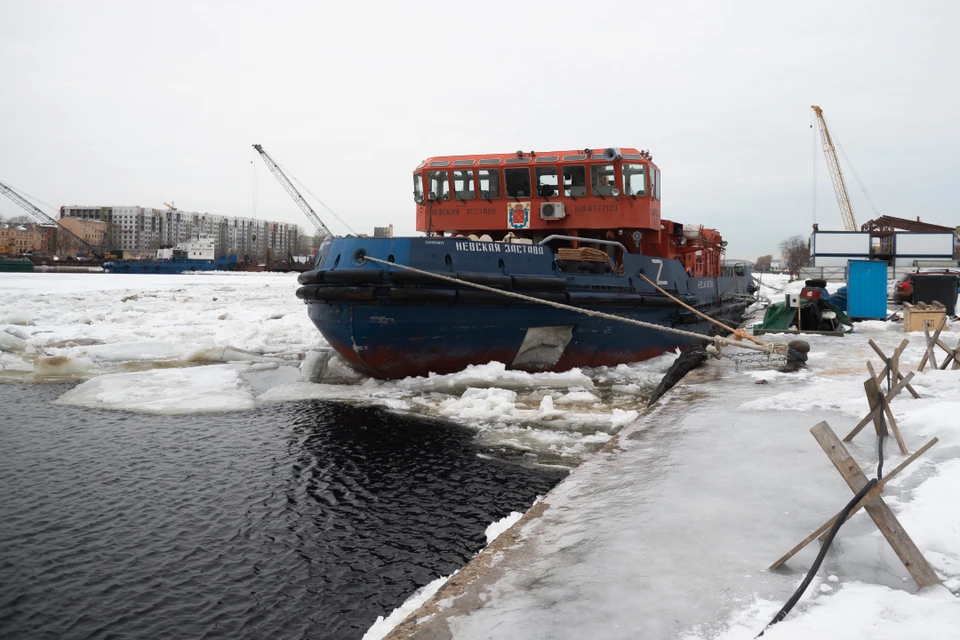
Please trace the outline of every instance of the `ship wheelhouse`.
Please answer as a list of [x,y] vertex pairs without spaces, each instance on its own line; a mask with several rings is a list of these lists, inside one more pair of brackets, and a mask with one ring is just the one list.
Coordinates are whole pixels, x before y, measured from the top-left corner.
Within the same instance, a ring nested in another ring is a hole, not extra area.
[[413,174],[418,230],[432,236],[467,237],[480,241],[532,243],[547,242],[555,252],[586,249],[607,254],[612,270],[622,263],[624,252],[679,259],[692,277],[719,276],[725,244],[717,231],[696,225],[685,225],[661,219],[661,174],[648,151],[629,148],[593,149],[577,150],[430,157],[421,163]]

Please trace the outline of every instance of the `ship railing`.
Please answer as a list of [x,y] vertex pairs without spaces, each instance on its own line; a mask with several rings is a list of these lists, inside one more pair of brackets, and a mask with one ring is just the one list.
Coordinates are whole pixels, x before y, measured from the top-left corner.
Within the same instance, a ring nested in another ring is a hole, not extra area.
[[746,271],[746,263],[738,263],[733,265],[725,265],[721,267],[720,273],[721,277],[732,277],[745,275]]
[[[565,240],[573,242],[588,244],[595,244],[603,246],[612,246],[620,248],[624,256],[629,252],[622,243],[615,241],[587,238],[557,234],[553,234],[546,237],[537,244],[541,245],[545,245],[554,240]],[[616,265],[608,254],[607,260],[612,272],[622,272],[622,265]]]

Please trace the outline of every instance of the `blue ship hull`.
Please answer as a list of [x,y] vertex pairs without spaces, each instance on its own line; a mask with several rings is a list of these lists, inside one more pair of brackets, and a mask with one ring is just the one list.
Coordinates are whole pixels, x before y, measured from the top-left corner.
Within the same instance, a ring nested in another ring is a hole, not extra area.
[[[560,371],[576,367],[611,366],[644,360],[699,339],[509,297],[469,287],[472,282],[576,307],[708,335],[715,326],[687,310],[640,278],[641,273],[687,304],[727,324],[739,324],[752,281],[747,271],[714,278],[693,278],[687,275],[679,261],[632,254],[625,255],[622,273],[590,273],[590,264],[571,265],[556,261],[549,246],[476,242],[451,238],[337,238],[327,245],[313,270],[301,274],[297,295],[308,303],[308,315],[336,352],[355,369],[370,376],[389,379],[456,372],[472,364],[500,361],[517,370]],[[368,256],[455,278],[456,284],[363,259]]]
[[232,256],[215,260],[181,259],[151,260],[131,260],[111,261],[103,263],[103,269],[109,273],[154,274],[172,274],[199,271],[236,271],[237,261],[236,256]]

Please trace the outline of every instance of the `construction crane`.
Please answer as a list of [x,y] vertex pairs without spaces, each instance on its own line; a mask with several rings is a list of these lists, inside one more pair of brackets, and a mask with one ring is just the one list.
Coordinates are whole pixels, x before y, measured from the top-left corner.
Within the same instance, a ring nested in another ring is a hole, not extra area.
[[169,208],[171,210],[175,211],[179,210],[173,205],[175,204],[171,203],[163,202],[163,204]]
[[846,187],[844,179],[838,160],[835,147],[829,132],[820,107],[815,105],[811,106],[817,118],[823,149],[840,210],[845,230],[850,231],[859,231],[850,199]]
[[85,249],[99,259],[104,257],[102,252],[88,243],[58,221],[45,213],[27,200],[18,192],[12,187],[0,181],[0,191],[14,202],[33,216],[43,223],[56,225],[58,229],[63,231],[81,247]]
[[323,236],[330,237],[333,235],[330,231],[280,168],[279,166],[259,143],[252,146],[261,156],[268,167],[284,188],[288,192],[308,218]]

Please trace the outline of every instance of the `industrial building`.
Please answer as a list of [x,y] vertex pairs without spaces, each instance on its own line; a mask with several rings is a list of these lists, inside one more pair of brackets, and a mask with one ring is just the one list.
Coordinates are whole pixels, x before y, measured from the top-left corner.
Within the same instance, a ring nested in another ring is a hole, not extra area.
[[862,231],[821,231],[815,224],[810,243],[812,267],[844,267],[848,260],[882,260],[892,267],[910,267],[957,266],[960,230],[944,226],[888,216],[882,216],[863,225]]
[[98,221],[104,224],[104,248],[109,251],[122,251],[134,256],[153,256],[158,248],[183,242],[202,234],[214,236],[217,256],[233,254],[255,260],[263,259],[268,251],[274,256],[282,256],[288,253],[297,253],[303,232],[298,225],[294,224],[185,211],[170,207],[163,209],[135,206],[63,206],[60,211],[61,221],[72,219]]
[[846,268],[849,261],[881,261],[886,263],[889,277],[896,277],[897,273],[927,267],[956,267],[960,258],[960,227],[951,227],[922,222],[918,216],[915,220],[882,215],[873,207],[878,216],[862,225],[858,225],[837,156],[836,149],[820,107],[812,106],[818,125],[824,153],[842,218],[844,231],[822,231],[814,224],[809,246],[810,250],[811,266],[801,271],[801,277],[830,278],[847,278]]

